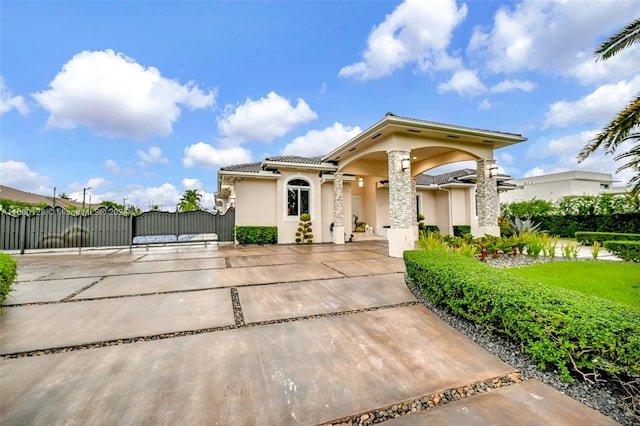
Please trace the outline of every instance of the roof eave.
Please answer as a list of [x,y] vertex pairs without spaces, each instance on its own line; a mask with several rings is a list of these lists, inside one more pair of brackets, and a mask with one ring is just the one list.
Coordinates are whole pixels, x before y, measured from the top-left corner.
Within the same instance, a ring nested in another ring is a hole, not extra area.
[[287,168],[297,168],[318,170],[331,171],[335,171],[339,168],[332,163],[324,162],[320,164],[301,163],[273,161],[265,160],[262,164],[263,166]]
[[351,151],[354,146],[380,132],[390,126],[395,126],[406,129],[411,128],[418,128],[448,134],[474,137],[484,140],[489,139],[496,149],[522,142],[528,139],[518,134],[513,134],[480,129],[474,129],[444,124],[411,119],[400,117],[393,115],[388,115],[383,118],[353,138],[337,148],[322,158],[322,161],[336,161],[336,157],[340,157],[345,153]]
[[218,175],[222,175],[232,177],[248,177],[266,179],[277,179],[282,176],[278,173],[268,172],[264,171],[258,172],[248,172],[232,171],[228,171],[220,170]]

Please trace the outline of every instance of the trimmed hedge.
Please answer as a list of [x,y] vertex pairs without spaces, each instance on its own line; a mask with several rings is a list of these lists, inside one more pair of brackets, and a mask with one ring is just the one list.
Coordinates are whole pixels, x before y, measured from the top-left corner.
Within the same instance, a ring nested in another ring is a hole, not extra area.
[[13,291],[12,285],[17,275],[17,267],[15,262],[11,255],[4,253],[0,253],[0,303],[4,301],[9,292]]
[[235,226],[235,240],[240,244],[277,244],[278,240],[278,231],[276,226]]
[[526,353],[542,368],[553,366],[558,368],[562,379],[573,381],[570,371],[577,371],[583,374],[640,374],[640,310],[567,290],[548,286],[517,276],[455,253],[430,251],[405,251],[404,256],[407,274],[433,303],[446,306],[455,313],[515,339]]
[[454,236],[458,236],[461,237],[467,234],[471,234],[471,226],[469,225],[454,225],[453,228],[453,232]]
[[625,213],[623,214],[597,215],[532,215],[531,220],[535,223],[540,223],[540,229],[547,231],[549,234],[573,238],[578,231],[608,232],[617,233],[640,233],[640,213]]
[[640,241],[605,241],[604,246],[607,250],[613,253],[624,260],[629,261],[640,261]]
[[577,231],[575,235],[576,240],[582,244],[587,245],[592,245],[596,240],[602,244],[606,241],[640,241],[640,234],[615,233],[603,232],[595,232]]

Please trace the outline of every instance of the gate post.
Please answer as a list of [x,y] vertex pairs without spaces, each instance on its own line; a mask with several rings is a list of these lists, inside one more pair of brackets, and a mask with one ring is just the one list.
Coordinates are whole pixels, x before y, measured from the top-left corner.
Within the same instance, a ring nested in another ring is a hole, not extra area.
[[26,216],[25,214],[21,214],[20,218],[19,227],[19,239],[20,255],[24,254],[25,250],[26,242]]
[[132,251],[133,240],[134,236],[133,238],[134,219],[134,215],[132,214],[129,221],[129,237],[130,245],[129,250],[130,248],[130,255]]

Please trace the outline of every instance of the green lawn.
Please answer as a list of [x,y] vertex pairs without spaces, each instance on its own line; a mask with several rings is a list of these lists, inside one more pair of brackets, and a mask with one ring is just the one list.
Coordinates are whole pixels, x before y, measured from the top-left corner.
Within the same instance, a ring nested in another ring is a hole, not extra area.
[[547,284],[597,296],[601,298],[634,306],[640,309],[640,265],[631,263],[608,262],[564,261],[549,263],[537,264],[527,267],[508,269],[509,272]]

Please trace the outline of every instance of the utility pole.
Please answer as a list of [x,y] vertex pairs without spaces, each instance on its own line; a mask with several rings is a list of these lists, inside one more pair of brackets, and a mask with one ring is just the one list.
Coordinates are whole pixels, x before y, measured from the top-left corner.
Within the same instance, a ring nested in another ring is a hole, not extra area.
[[91,189],[93,187],[84,187],[83,190],[83,194],[82,209],[84,215],[85,203],[86,195],[86,191]]

